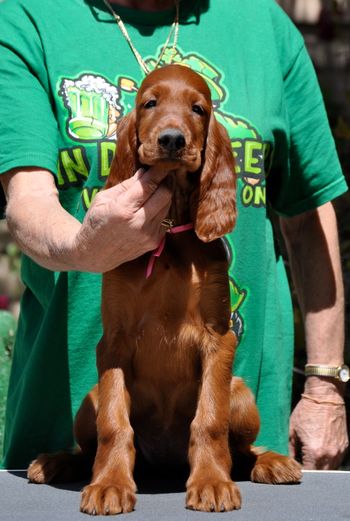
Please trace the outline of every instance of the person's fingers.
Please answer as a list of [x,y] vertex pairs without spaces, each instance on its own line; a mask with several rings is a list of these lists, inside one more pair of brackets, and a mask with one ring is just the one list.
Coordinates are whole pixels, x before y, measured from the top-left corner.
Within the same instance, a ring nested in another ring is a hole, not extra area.
[[293,431],[291,431],[289,437],[289,454],[291,457],[296,458],[296,445],[295,432]]
[[317,458],[314,457],[314,453],[313,452],[310,448],[305,445],[301,447],[301,459],[302,465],[305,470],[313,470],[318,469],[318,463]]
[[139,211],[143,214],[145,220],[149,221],[156,220],[159,222],[166,217],[171,203],[172,195],[171,191],[166,187],[161,184],[151,197],[150,197]]
[[108,187],[108,191],[111,193],[115,192],[119,195],[124,192],[127,192],[130,188],[133,185],[137,182],[139,182],[145,172],[145,168],[139,168],[133,176],[128,179],[124,180],[124,181],[109,188]]
[[149,168],[146,172],[140,170],[131,178],[116,186],[115,188],[124,192],[124,197],[127,198],[129,207],[131,210],[136,211],[142,207],[155,192],[159,189],[160,185],[169,172],[162,170],[153,168]]

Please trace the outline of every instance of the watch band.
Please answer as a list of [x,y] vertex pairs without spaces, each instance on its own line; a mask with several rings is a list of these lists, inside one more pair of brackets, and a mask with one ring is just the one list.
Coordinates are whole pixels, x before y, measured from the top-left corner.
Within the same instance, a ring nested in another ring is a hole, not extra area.
[[337,378],[338,376],[339,371],[339,367],[334,366],[320,365],[306,364],[305,367],[305,375],[308,376],[321,376]]
[[305,376],[320,376],[334,378],[341,381],[345,383],[350,380],[350,371],[348,366],[344,364],[340,366],[332,366],[313,364],[305,364]]

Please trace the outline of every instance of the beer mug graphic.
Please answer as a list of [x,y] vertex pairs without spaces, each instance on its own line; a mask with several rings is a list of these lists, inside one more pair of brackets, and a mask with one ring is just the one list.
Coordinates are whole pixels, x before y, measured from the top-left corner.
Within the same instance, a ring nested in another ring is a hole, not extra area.
[[70,136],[75,140],[84,141],[99,140],[110,136],[109,127],[112,121],[114,121],[121,115],[122,109],[118,102],[119,98],[119,93],[117,88],[109,83],[102,77],[89,75],[84,75],[79,79],[74,81],[69,79],[64,79],[61,84],[60,94],[63,98],[65,106],[69,111],[69,118],[67,124],[67,129]]

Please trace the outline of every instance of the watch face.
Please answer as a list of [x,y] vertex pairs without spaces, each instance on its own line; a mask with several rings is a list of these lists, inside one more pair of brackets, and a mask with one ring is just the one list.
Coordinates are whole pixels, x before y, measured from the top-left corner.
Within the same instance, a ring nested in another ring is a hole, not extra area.
[[348,367],[344,365],[344,366],[341,367],[339,371],[339,379],[343,382],[347,382],[350,378],[350,372]]

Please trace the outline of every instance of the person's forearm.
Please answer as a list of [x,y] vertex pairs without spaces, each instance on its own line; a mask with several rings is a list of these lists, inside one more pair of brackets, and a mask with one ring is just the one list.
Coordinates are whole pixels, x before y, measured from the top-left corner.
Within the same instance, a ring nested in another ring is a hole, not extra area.
[[[293,281],[296,289],[300,306],[304,319],[307,354],[307,361],[311,364],[322,364],[337,366],[343,363],[344,335],[344,296],[336,218],[333,206],[330,202],[316,210],[291,219],[281,219],[281,226],[288,252]],[[320,383],[325,380],[312,377],[307,380],[310,386],[313,382]]]
[[79,222],[62,208],[58,200],[58,193],[53,181],[48,191],[46,180],[43,188],[39,176],[47,176],[51,174],[45,173],[38,173],[38,183],[28,186],[31,178],[25,179],[25,172],[21,179],[17,178],[13,185],[9,185],[8,204],[6,210],[6,218],[10,232],[20,249],[34,260],[44,267],[56,271],[74,270],[79,268],[73,246],[75,237],[81,226]]

